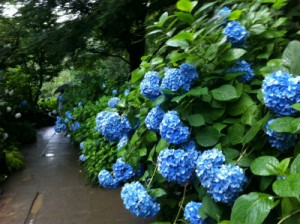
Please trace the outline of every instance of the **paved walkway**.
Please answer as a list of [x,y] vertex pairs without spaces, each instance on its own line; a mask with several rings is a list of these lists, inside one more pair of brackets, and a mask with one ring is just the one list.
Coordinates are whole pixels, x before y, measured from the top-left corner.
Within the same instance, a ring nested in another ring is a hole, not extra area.
[[106,190],[91,186],[86,181],[78,163],[78,149],[74,148],[67,138],[60,134],[54,134],[53,127],[45,128],[39,130],[36,144],[28,146],[23,149],[26,161],[26,167],[25,169],[10,176],[3,186],[4,194],[0,196],[0,224],[90,224],[137,224],[150,223],[150,220],[139,219],[130,214],[124,207],[120,198],[120,190]]

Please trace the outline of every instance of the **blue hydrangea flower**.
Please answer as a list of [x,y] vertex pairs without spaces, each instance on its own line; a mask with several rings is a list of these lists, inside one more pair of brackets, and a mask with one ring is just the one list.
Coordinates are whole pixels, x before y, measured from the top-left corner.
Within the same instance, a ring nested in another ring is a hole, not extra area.
[[214,167],[211,171],[211,177],[210,182],[208,186],[203,186],[207,189],[207,193],[211,195],[213,199],[217,202],[221,202],[227,204],[233,204],[236,199],[240,194],[243,190],[244,185],[247,183],[247,179],[242,169],[238,166],[234,166],[230,164],[226,164],[219,167]]
[[227,41],[231,43],[232,43],[233,46],[237,46],[244,45],[246,40],[249,35],[249,33],[246,29],[246,28],[241,25],[238,21],[229,21],[223,30],[223,36],[224,34],[227,38]]
[[184,210],[184,219],[190,222],[190,224],[204,224],[205,222],[205,221],[199,214],[199,209],[202,207],[202,203],[198,202],[190,201],[192,202],[187,203]]
[[120,150],[120,149],[128,144],[128,140],[129,140],[127,135],[126,135],[122,137],[119,142],[117,146],[117,149]]
[[191,157],[191,161],[198,158],[201,154],[201,152],[197,150],[197,147],[195,141],[191,140],[193,141],[190,141],[186,143],[181,144],[180,147],[181,148],[183,148],[185,152],[189,153],[190,157]]
[[185,151],[182,149],[176,149],[178,150],[170,149],[166,148],[159,153],[158,158],[158,169],[162,176],[166,178],[169,182],[176,182],[183,185],[184,184],[189,181],[190,178],[195,168],[196,164],[197,156],[196,158],[192,158],[189,153]]
[[79,160],[83,162],[87,161],[86,160],[86,158],[84,154],[82,154],[79,156]]
[[129,95],[130,91],[131,90],[127,89],[124,91],[124,95],[126,96]]
[[160,205],[157,203],[155,198],[150,196],[143,185],[141,183],[137,182],[133,182],[131,183],[126,183],[122,189],[121,192],[121,197],[125,206],[130,212],[138,217],[145,218],[153,217],[158,213],[160,209]]
[[60,95],[57,97],[57,100],[60,104],[63,100],[63,97],[64,96]]
[[57,133],[61,133],[62,130],[59,125],[57,125],[54,127],[54,131]]
[[139,127],[140,123],[138,118],[136,117],[135,116],[135,121],[134,128],[132,125],[129,120],[127,116],[122,115],[121,117],[121,121],[124,126],[125,131],[126,135],[131,135],[133,131],[137,129]]
[[73,115],[68,111],[66,111],[65,115],[66,115],[68,119],[73,119]]
[[65,118],[64,122],[67,123],[69,123],[70,119],[69,121],[69,118]]
[[111,174],[111,173],[106,170],[101,170],[98,175],[98,181],[100,185],[104,188],[109,189],[116,189],[119,185],[118,181],[115,180]]
[[243,72],[243,74],[239,76],[238,76],[237,80],[242,83],[246,83],[250,82],[253,78],[254,76],[254,72],[251,68],[250,64],[249,64],[244,60],[240,60],[242,61],[238,61],[233,67],[229,68],[226,72]]
[[262,86],[262,91],[265,105],[272,111],[274,112],[276,116],[293,116],[299,112],[291,107],[291,106],[296,103],[300,102],[299,92],[300,82],[299,78],[294,78],[291,74],[280,71],[278,71],[267,76],[264,80]]
[[118,97],[112,97],[108,102],[108,106],[111,108],[115,108],[118,103],[120,100]]
[[225,158],[224,154],[219,150],[214,148],[212,149],[204,151],[201,155],[200,154],[196,162],[196,173],[202,185],[208,186],[210,183],[209,184],[210,178],[210,170],[214,167],[218,167],[225,162]]
[[221,16],[222,18],[227,19],[231,12],[231,9],[228,7],[226,6],[222,8],[217,12],[217,15]]
[[54,109],[52,112],[53,115],[56,115],[57,113],[56,109],[55,111]]
[[160,88],[163,89],[165,89],[174,92],[178,91],[179,89],[183,87],[185,79],[184,81],[183,77],[179,69],[175,68],[166,68],[165,71],[165,75],[162,81]]
[[199,77],[198,73],[195,66],[192,65],[187,63],[185,63],[180,65],[180,71],[181,75],[183,78],[184,83],[183,83],[182,87],[185,91],[189,91],[191,87],[191,86]]
[[149,111],[148,115],[146,116],[145,123],[147,128],[152,131],[159,132],[159,127],[162,121],[165,114],[165,112],[160,108],[162,107],[157,106]]
[[125,163],[121,158],[118,158],[115,164],[113,164],[113,168],[114,174],[115,179],[119,182],[126,181],[133,177],[135,174],[135,172],[133,168],[130,164]]
[[117,95],[118,91],[117,90],[113,90],[112,93],[112,95]]
[[83,106],[83,102],[79,102],[78,104],[78,108],[79,107]]
[[161,95],[160,87],[161,79],[158,75],[158,73],[154,71],[150,71],[145,74],[144,78],[140,84],[140,91],[143,96],[152,100],[154,100],[159,96]]
[[84,148],[84,142],[80,142],[80,149],[83,150]]
[[23,106],[27,106],[28,105],[28,101],[27,100],[23,100],[25,101],[22,101],[20,105]]
[[102,87],[103,89],[107,87],[105,86],[107,86],[105,82],[103,84],[102,82]]
[[76,121],[75,123],[71,124],[71,130],[74,131],[75,131],[80,128],[81,124],[80,123]]
[[276,132],[270,129],[269,127],[271,123],[275,121],[275,119],[272,119],[268,121],[266,125],[265,130],[267,136],[267,140],[273,148],[277,149],[279,151],[283,152],[295,146],[298,140],[298,136],[299,135],[295,134],[280,132]]
[[104,111],[106,112],[101,112],[97,114],[96,120],[97,130],[100,131],[103,136],[109,141],[114,142],[118,142],[123,136],[125,132],[125,127],[121,120],[121,118],[117,112],[110,112]]
[[167,141],[167,142],[175,144],[180,144],[185,142],[188,141],[190,134],[188,127],[185,126],[181,121],[176,111],[168,111],[164,116],[162,121],[160,125],[160,133],[161,137]]

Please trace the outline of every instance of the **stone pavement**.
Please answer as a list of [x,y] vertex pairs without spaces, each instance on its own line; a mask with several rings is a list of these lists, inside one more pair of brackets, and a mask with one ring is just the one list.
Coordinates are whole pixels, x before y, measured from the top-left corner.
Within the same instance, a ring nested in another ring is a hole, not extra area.
[[54,134],[53,127],[39,129],[37,142],[32,145],[24,147],[23,151],[26,162],[26,168],[9,176],[3,187],[4,192],[0,197],[0,223],[3,224],[86,224],[142,224],[151,223],[151,221],[137,218],[130,214],[124,207],[120,198],[120,190],[105,190],[89,185],[85,179],[78,162],[78,156],[79,150],[73,147],[69,140],[61,134]]

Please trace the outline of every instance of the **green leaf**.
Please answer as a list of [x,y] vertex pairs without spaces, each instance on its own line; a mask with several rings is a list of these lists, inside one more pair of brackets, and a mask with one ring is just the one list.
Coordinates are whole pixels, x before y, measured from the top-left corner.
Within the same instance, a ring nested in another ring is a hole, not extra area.
[[226,137],[229,139],[229,143],[232,145],[236,145],[242,143],[243,138],[245,130],[245,126],[238,123],[234,123],[231,127],[228,128],[228,132]]
[[137,68],[139,69],[135,69],[132,73],[131,75],[131,79],[132,83],[134,83],[138,81],[143,78],[143,77],[145,73],[145,69],[143,68]]
[[204,118],[202,114],[195,114],[191,115],[187,118],[191,126],[197,127],[201,126],[205,124],[205,122]]
[[286,171],[289,165],[291,159],[289,158],[285,158],[285,159],[281,161],[277,167],[277,170],[281,173],[279,174],[284,174]]
[[149,142],[153,142],[157,141],[157,137],[155,132],[150,131],[148,132],[147,132],[146,136],[146,140]]
[[147,154],[147,148],[139,148],[138,150],[140,158],[141,157],[148,155]]
[[213,98],[220,101],[229,101],[235,99],[239,98],[238,97],[237,91],[236,91],[235,87],[234,87],[230,85],[226,84],[218,88],[211,91],[212,93]]
[[169,146],[169,143],[162,138],[161,138],[156,147],[156,152],[158,153]]
[[235,116],[243,114],[245,111],[255,103],[252,99],[248,94],[243,94],[238,100],[231,103],[227,106],[226,110],[229,115]]
[[219,140],[221,135],[220,134],[217,129],[216,129],[212,127],[206,127],[200,130],[199,130],[196,136],[196,140],[199,145],[205,147],[209,147],[213,146],[217,144]]
[[202,198],[202,207],[200,209],[200,213],[202,213],[202,212],[206,215],[212,218],[217,221],[220,221],[220,219],[222,215],[223,210],[221,208],[210,196],[206,195]]
[[228,17],[228,20],[238,20],[240,17],[242,13],[242,11],[240,10],[235,10],[231,12]]
[[180,20],[190,25],[192,25],[194,21],[194,18],[191,14],[183,12],[175,12],[175,14],[179,20]]
[[249,30],[252,35],[258,35],[266,31],[266,27],[264,25],[260,24],[253,24],[255,25],[251,26]]
[[199,97],[199,96],[208,94],[208,88],[206,87],[202,88],[204,87],[197,87],[192,89],[186,94],[189,96],[194,96]]
[[180,33],[171,38],[173,40],[185,40],[191,42],[193,42],[194,38],[193,39],[193,34],[189,32],[183,32],[181,33]]
[[262,119],[258,121],[252,126],[251,127],[247,133],[245,135],[243,139],[242,144],[245,145],[254,139],[258,133],[265,124],[269,117],[269,116],[267,113]]
[[253,174],[261,176],[263,176],[278,175],[276,168],[279,164],[279,162],[275,157],[269,156],[263,156],[255,159],[251,164],[250,168]]
[[252,193],[245,195],[240,196],[235,202],[232,209],[231,218],[231,224],[259,224],[263,223],[263,222],[270,212],[273,207],[275,206],[274,199],[271,195],[262,193],[252,192]]
[[293,161],[290,168],[292,174],[293,173],[300,173],[300,155],[297,155],[297,156]]
[[156,188],[154,189],[150,189],[149,192],[150,195],[157,198],[158,197],[160,197],[166,195],[166,191],[164,189],[160,188]]
[[295,224],[299,222],[300,218],[300,213],[295,213],[296,210],[299,210],[300,206],[300,201],[294,198],[283,198],[281,203],[282,213],[282,217],[291,216],[282,223],[285,224]]
[[277,118],[273,120],[269,127],[272,130],[276,132],[288,132],[293,133],[295,130],[295,126],[294,128],[293,123],[295,119],[296,118],[290,117],[280,117],[282,118]]
[[260,180],[259,187],[259,188],[261,191],[265,191],[274,181],[275,177],[273,176],[262,176]]
[[299,61],[300,55],[300,41],[298,41],[294,40],[296,41],[291,41],[286,48],[283,53],[283,55],[282,57],[284,65],[288,66],[290,68],[290,72],[294,74],[299,74],[300,72],[300,65]]
[[297,104],[293,104],[292,107],[293,108],[299,111],[300,111],[300,103],[295,103]]
[[273,190],[278,196],[283,197],[294,197],[298,199],[299,199],[300,195],[300,174],[299,173],[295,174],[289,174],[285,180],[276,180],[273,184]]
[[177,9],[181,10],[182,11],[191,12],[193,9],[195,5],[195,3],[190,1],[191,0],[182,0],[178,1],[176,5]]
[[189,43],[185,40],[177,40],[169,39],[166,43],[166,45],[173,47],[179,47],[183,49],[187,48],[188,46],[189,48]]
[[244,49],[236,48],[233,48],[229,49],[223,57],[223,60],[226,61],[234,61],[242,57],[246,52]]
[[160,17],[158,23],[156,25],[160,27],[162,27],[166,20],[169,18],[168,13],[169,12],[164,12]]
[[228,162],[229,162],[233,160],[239,156],[239,151],[235,149],[231,148],[226,148],[221,151],[224,153],[227,163]]

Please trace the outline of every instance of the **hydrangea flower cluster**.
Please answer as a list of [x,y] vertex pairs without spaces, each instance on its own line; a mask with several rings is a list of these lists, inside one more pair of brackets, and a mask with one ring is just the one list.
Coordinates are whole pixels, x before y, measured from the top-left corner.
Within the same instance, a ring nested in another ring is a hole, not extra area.
[[190,201],[192,202],[187,203],[184,210],[184,219],[190,222],[190,224],[202,224],[206,223],[204,219],[199,215],[199,210],[202,206],[202,203],[198,202]]
[[185,142],[188,141],[190,134],[188,127],[184,125],[181,121],[177,112],[175,111],[168,111],[164,116],[159,128],[161,137],[167,141],[167,142],[175,144],[180,144]]
[[73,119],[73,115],[68,111],[67,110],[65,114],[66,116],[69,120]]
[[119,151],[122,147],[123,147],[127,145],[129,140],[127,135],[126,135],[122,137],[118,143],[117,147]]
[[78,104],[78,108],[79,107],[83,106],[83,102],[79,102]]
[[262,90],[265,104],[270,110],[274,112],[276,116],[292,116],[299,112],[291,107],[291,106],[296,103],[300,102],[299,90],[300,86],[300,81],[299,77],[294,78],[291,74],[280,71],[278,71],[267,76],[264,80],[262,86]]
[[184,91],[189,91],[191,87],[191,86],[196,79],[198,79],[198,74],[195,67],[193,65],[185,63],[181,65],[179,69],[175,68],[166,68],[165,71],[165,75],[162,81],[160,88],[168,90],[174,92],[178,91],[181,87]]
[[86,160],[86,158],[84,154],[82,154],[79,156],[79,160],[83,162],[87,161]]
[[225,19],[228,18],[229,14],[231,13],[231,9],[228,7],[226,6],[222,8],[217,12],[217,16],[218,15]]
[[125,206],[130,212],[138,217],[144,218],[153,217],[158,213],[160,209],[160,205],[157,203],[155,198],[150,196],[145,188],[141,183],[137,182],[133,182],[131,183],[126,183],[122,189],[121,192],[121,197]]
[[84,142],[80,142],[80,149],[83,150],[84,148],[85,143]]
[[60,133],[62,131],[66,131],[67,127],[66,126],[63,122],[63,118],[58,116],[56,118],[55,126],[54,128],[55,132]]
[[80,122],[76,121],[75,123],[71,124],[71,130],[73,131],[77,131],[75,130],[79,129],[80,125],[81,126]]
[[118,91],[114,89],[112,92],[112,95],[117,95]]
[[267,136],[267,140],[273,148],[277,149],[279,151],[283,152],[295,146],[298,140],[298,136],[299,135],[295,134],[280,132],[276,132],[272,130],[269,128],[271,124],[271,123],[275,121],[275,119],[272,119],[268,121],[265,128],[265,132]]
[[103,170],[99,172],[98,177],[98,181],[101,186],[108,189],[115,189],[119,186],[119,182],[114,179],[110,172],[107,171],[107,170]]
[[106,86],[106,83],[102,83],[102,87],[103,89],[106,88],[107,84]]
[[224,165],[225,157],[222,152],[216,149],[212,149],[204,152],[198,158],[196,168],[196,173],[202,185],[212,197],[216,202],[220,202],[228,204],[232,204],[239,195],[243,190],[243,186],[247,183],[247,179],[241,168],[238,166],[233,166],[229,164]]
[[124,92],[124,96],[128,96],[130,92],[129,88],[128,90],[127,88]]
[[246,28],[241,25],[238,21],[231,21],[229,22],[228,22],[223,30],[223,35],[225,35],[227,37],[227,41],[231,43],[232,43],[233,46],[237,46],[244,45],[246,40],[249,35],[249,33],[246,29]]
[[127,163],[126,163],[120,158],[119,157],[114,165],[113,163],[114,178],[115,176],[116,181],[120,182],[124,181],[124,182],[128,180],[133,177],[134,177],[135,173],[135,171],[131,165]]
[[194,153],[190,153],[185,151],[186,150],[180,149],[170,149],[166,148],[159,153],[158,158],[158,169],[162,176],[166,178],[169,182],[176,182],[183,185],[184,184],[189,181],[190,178],[195,168],[196,164],[197,157],[194,157],[190,155]]
[[108,106],[111,108],[115,108],[118,103],[120,100],[118,97],[112,97],[108,102]]
[[242,60],[237,62],[236,63],[233,67],[229,68],[226,72],[243,72],[243,74],[239,76],[238,76],[237,80],[242,83],[246,83],[250,82],[253,78],[254,76],[254,72],[251,68],[250,64],[245,61],[246,60]]
[[165,114],[165,113],[161,107],[159,106],[156,107],[151,109],[146,117],[145,122],[145,124],[148,129],[152,131],[159,132],[159,127],[162,121]]
[[140,84],[140,89],[141,93],[143,96],[152,100],[155,100],[157,97],[161,95],[160,87],[161,79],[158,75],[158,73],[153,71],[150,71],[145,74],[144,78]]

